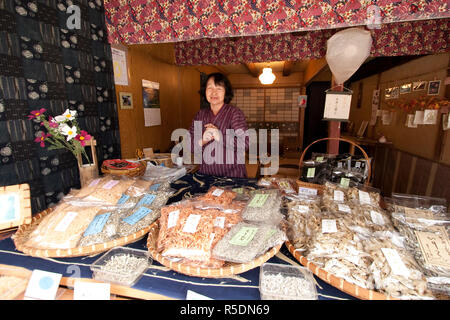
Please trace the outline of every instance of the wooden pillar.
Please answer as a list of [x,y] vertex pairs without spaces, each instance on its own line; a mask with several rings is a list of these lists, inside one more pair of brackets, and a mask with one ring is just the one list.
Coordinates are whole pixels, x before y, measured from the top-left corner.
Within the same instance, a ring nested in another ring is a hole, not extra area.
[[[339,121],[329,121],[328,126],[328,137],[331,138],[340,138],[340,132],[341,122]],[[330,140],[328,141],[327,152],[329,154],[339,154],[339,141],[337,140]],[[332,76],[331,86],[333,89],[333,91],[343,91],[343,85],[341,85],[337,86],[335,82],[334,76]]]

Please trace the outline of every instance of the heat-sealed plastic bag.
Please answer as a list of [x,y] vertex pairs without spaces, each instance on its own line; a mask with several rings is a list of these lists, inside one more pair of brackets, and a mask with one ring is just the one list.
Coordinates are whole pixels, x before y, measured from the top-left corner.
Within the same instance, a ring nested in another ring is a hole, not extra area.
[[237,193],[227,188],[212,186],[210,188],[207,193],[201,196],[197,197],[197,199],[205,203],[215,204],[222,205],[229,205],[237,195]]
[[242,216],[244,220],[255,222],[262,222],[271,223],[275,225],[279,223],[283,217],[280,211],[282,199],[277,189],[273,192],[268,189],[264,190],[258,190],[252,193],[251,197],[242,213]]

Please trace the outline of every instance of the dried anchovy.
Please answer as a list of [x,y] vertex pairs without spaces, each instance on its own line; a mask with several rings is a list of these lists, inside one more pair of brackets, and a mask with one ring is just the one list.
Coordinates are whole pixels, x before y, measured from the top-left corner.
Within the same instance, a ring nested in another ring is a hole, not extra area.
[[279,272],[275,274],[267,272],[263,272],[260,284],[261,298],[264,300],[307,300],[316,299],[316,295],[313,286],[315,285],[306,279],[294,276],[285,276]]
[[276,193],[269,193],[267,198],[261,207],[254,207],[249,205],[255,197],[261,194],[267,194],[265,193],[258,192],[253,194],[253,197],[249,201],[247,205],[242,214],[243,219],[248,221],[257,222],[271,222],[278,223],[282,218],[280,211],[281,204],[282,200],[280,196]]
[[[240,222],[231,228],[229,232],[217,243],[213,249],[212,254],[213,258],[239,263],[246,263],[251,261],[257,257],[264,249],[268,238],[272,235],[274,228],[269,225],[260,225],[244,222]],[[247,245],[234,244],[230,242],[243,228],[256,228],[256,232]]]
[[146,258],[142,258],[129,254],[118,254],[113,256],[96,272],[95,277],[96,280],[111,282],[130,284],[135,280],[135,278],[145,271],[148,266],[148,262]]

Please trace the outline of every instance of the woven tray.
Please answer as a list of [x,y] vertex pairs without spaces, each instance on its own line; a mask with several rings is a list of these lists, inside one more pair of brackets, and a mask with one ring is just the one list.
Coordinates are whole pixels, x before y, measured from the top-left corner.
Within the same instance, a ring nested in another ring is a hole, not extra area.
[[[128,161],[120,159],[113,159],[111,160],[105,160],[102,164],[101,169],[102,173],[120,176],[125,176],[134,177],[141,176],[145,173],[147,164],[146,161],[141,161],[138,163],[132,163]],[[113,164],[117,162],[130,163],[130,168],[115,168]]]
[[365,300],[399,300],[393,297],[384,295],[383,293],[378,292],[360,287],[334,275],[320,268],[313,263],[309,261],[297,251],[295,251],[295,247],[288,241],[286,241],[285,244],[289,251],[294,257],[298,261],[304,266],[310,270],[317,276],[324,281],[335,287],[340,290],[354,297]]
[[276,254],[281,248],[282,244],[274,247],[259,257],[248,263],[242,264],[227,262],[225,264],[222,268],[207,268],[195,267],[180,263],[174,262],[158,253],[156,249],[156,244],[159,232],[159,220],[156,220],[151,226],[148,236],[147,244],[148,250],[153,259],[172,270],[186,275],[199,277],[212,278],[220,278],[242,273],[260,266]]
[[23,225],[19,227],[13,238],[14,243],[17,249],[28,255],[35,257],[49,257],[60,258],[71,257],[86,256],[104,252],[114,247],[121,246],[134,242],[144,237],[150,229],[151,225],[133,234],[104,243],[68,249],[41,249],[30,247],[25,245],[29,235],[40,222],[43,217],[49,214],[53,211],[53,208],[49,208],[34,216],[30,224]]

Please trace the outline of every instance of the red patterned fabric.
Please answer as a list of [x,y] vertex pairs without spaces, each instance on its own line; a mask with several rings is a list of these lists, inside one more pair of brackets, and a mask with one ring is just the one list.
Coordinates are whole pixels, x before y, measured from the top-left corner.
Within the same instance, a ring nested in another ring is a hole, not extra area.
[[[254,62],[311,59],[323,58],[326,53],[327,41],[338,29],[306,32],[298,34],[292,33],[246,37],[203,39],[175,43],[175,57],[177,65],[212,65],[246,63]],[[439,19],[410,22],[396,23],[384,25],[379,29],[372,29],[373,42],[370,56],[388,56],[434,54],[449,51],[450,35],[449,29],[450,25],[450,19]]]
[[363,25],[368,24],[368,12],[379,12],[380,22],[384,24],[395,22],[443,18],[449,18],[448,1],[409,1],[387,0],[370,1],[344,0],[313,1],[309,0],[296,1],[292,0],[136,0],[104,0],[106,21],[108,29],[110,43],[139,44],[184,41],[205,38],[214,38],[276,34],[299,31],[307,31]]

